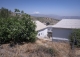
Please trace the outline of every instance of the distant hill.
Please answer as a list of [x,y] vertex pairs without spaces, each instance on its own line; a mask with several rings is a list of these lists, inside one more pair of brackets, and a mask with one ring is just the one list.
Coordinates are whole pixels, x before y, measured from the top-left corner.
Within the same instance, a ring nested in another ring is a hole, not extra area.
[[45,14],[47,15],[43,14],[30,14],[31,16],[40,17],[46,17],[56,19],[60,20],[58,19],[63,19],[59,16],[57,15],[48,14],[50,15]]
[[37,17],[31,16],[32,20],[38,20],[43,23],[46,24],[48,22],[51,24],[49,25],[53,25],[57,23],[58,21],[59,23],[59,20],[51,18],[45,17]]
[[62,19],[80,19],[80,16],[62,16]]
[[30,14],[31,16],[40,17],[47,17],[56,19],[60,20],[61,19],[80,19],[80,16],[60,16],[52,14],[47,14],[49,15],[45,14]]

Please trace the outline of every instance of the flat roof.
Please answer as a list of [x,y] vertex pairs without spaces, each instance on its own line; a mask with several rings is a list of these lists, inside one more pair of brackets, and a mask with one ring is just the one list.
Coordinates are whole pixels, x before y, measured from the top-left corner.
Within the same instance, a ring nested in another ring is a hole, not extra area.
[[58,28],[65,28],[76,29],[80,29],[80,19],[63,19],[56,24],[51,27]]

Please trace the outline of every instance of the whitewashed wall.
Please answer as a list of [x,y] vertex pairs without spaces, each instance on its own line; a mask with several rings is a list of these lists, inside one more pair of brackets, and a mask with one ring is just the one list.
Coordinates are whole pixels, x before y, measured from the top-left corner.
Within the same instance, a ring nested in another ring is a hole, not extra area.
[[52,37],[53,40],[69,40],[69,37],[72,31],[72,29],[68,29],[58,28],[53,28]]
[[43,38],[47,37],[47,29],[41,29],[43,30],[39,30],[37,36],[38,37]]

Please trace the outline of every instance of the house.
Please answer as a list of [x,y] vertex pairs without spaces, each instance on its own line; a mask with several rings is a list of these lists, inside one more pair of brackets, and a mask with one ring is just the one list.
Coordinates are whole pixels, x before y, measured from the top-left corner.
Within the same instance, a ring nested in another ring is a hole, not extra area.
[[36,31],[38,32],[37,35],[38,38],[43,38],[47,37],[47,26],[42,23],[39,21],[34,21],[36,25]]
[[55,40],[60,40],[69,41],[69,37],[71,33],[72,33],[74,29],[80,29],[80,19],[63,19],[56,24],[52,26],[52,38],[53,42]]

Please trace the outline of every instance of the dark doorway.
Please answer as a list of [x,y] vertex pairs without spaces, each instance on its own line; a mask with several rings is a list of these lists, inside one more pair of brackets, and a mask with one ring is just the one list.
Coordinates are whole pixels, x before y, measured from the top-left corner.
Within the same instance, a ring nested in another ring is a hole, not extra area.
[[48,32],[48,35],[47,35],[49,38],[52,37],[52,32]]

